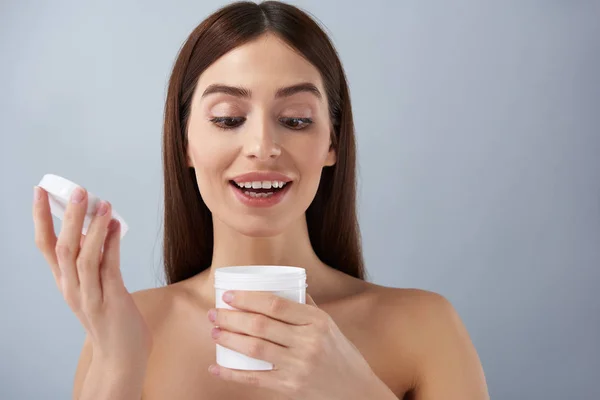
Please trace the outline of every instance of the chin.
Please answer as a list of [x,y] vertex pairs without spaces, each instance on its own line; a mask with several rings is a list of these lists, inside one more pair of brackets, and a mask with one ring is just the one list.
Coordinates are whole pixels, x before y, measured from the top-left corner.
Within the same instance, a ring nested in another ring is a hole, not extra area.
[[236,231],[245,236],[260,238],[264,238],[277,236],[283,233],[288,225],[283,224],[284,221],[277,221],[280,223],[275,223],[272,218],[253,218],[247,217],[240,220],[226,221],[226,223],[231,229]]
[[282,230],[271,229],[268,227],[244,227],[248,229],[243,229],[235,228],[238,232],[245,236],[257,238],[265,238],[277,236],[282,233]]
[[289,198],[283,201],[289,204],[280,204],[276,206],[263,208],[259,207],[253,208],[248,207],[235,203],[230,205],[226,202],[219,201],[215,201],[215,207],[207,205],[214,219],[225,226],[230,230],[238,233],[247,237],[260,238],[264,238],[280,236],[291,229],[297,228],[298,223],[302,224],[305,210],[302,211],[298,209],[300,205],[292,203],[291,199]]

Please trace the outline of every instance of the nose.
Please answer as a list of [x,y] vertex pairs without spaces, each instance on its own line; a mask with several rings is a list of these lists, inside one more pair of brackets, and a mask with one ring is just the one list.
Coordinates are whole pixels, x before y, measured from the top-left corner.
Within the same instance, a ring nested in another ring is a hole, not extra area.
[[281,148],[276,139],[276,133],[274,129],[270,127],[266,121],[249,128],[244,146],[244,153],[246,157],[252,158],[261,161],[267,161],[271,159],[276,159],[281,153]]

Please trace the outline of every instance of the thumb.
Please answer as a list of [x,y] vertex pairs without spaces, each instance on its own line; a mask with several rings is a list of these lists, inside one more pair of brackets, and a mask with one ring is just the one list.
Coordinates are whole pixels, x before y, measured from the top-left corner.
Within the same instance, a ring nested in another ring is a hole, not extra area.
[[317,304],[315,302],[311,296],[307,293],[306,294],[306,303],[307,305],[311,305],[318,308]]

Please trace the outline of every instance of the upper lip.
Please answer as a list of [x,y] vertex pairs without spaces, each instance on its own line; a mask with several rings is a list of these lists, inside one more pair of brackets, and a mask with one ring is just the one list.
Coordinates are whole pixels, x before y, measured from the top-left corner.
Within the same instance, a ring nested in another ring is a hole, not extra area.
[[287,183],[293,180],[284,174],[277,172],[271,172],[265,171],[263,172],[257,171],[243,174],[235,177],[232,180],[237,183],[253,182],[258,181],[280,181]]

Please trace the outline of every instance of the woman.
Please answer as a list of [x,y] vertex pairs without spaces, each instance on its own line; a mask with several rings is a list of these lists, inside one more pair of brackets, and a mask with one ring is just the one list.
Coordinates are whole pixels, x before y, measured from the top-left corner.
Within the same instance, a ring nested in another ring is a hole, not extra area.
[[[220,9],[200,24],[191,34],[178,55],[169,83],[164,126],[164,259],[168,286],[128,294],[119,271],[119,224],[110,218],[110,203],[101,203],[85,239],[80,236],[87,199],[84,188],[73,194],[59,237],[55,237],[46,193],[37,187],[34,205],[36,242],[51,266],[61,292],[88,332],[75,377],[74,399],[398,399],[487,399],[487,389],[479,359],[463,326],[451,305],[441,296],[425,291],[389,288],[365,282],[355,203],[355,142],[350,97],[343,69],[329,38],[309,16],[293,6],[277,2],[239,2]],[[297,265],[307,269],[307,304],[299,304],[265,294],[236,291],[230,304],[241,311],[214,310],[213,272],[224,265]],[[215,343],[273,363],[273,371],[237,371],[215,366]]]

